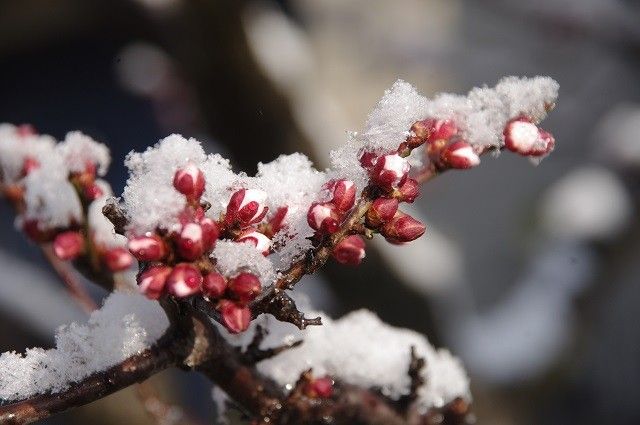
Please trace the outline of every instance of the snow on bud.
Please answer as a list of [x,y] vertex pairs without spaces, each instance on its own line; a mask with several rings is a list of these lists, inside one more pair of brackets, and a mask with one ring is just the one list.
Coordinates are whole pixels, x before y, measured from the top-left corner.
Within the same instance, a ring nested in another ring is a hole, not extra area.
[[355,203],[356,189],[355,184],[351,181],[345,179],[336,181],[333,187],[333,197],[332,202],[336,207],[338,211],[343,212],[347,212],[353,207]]
[[104,252],[103,257],[104,262],[109,270],[113,272],[117,272],[125,270],[131,267],[133,263],[133,258],[129,251],[124,248],[119,247],[115,248],[109,249]]
[[129,240],[127,246],[132,255],[139,261],[157,261],[163,258],[167,252],[166,246],[163,240],[158,236],[154,234],[146,236],[135,237]]
[[137,276],[137,280],[140,292],[150,299],[159,299],[162,294],[168,277],[172,271],[171,267],[159,265],[160,266],[153,266],[146,269]]
[[376,154],[372,152],[364,152],[360,157],[360,163],[362,167],[366,169],[370,169],[374,167],[376,163],[378,158]]
[[205,180],[203,172],[194,164],[190,162],[186,165],[175,172],[173,182],[174,188],[184,195],[190,200],[195,200],[199,199],[204,191],[205,185]]
[[288,213],[288,207],[279,207],[273,216],[268,222],[269,226],[269,236],[272,236],[283,228],[285,219]]
[[35,127],[30,124],[22,124],[17,126],[16,127],[16,134],[20,137],[22,138],[35,135],[37,134]]
[[243,227],[258,223],[266,216],[268,209],[266,205],[266,201],[267,195],[265,191],[254,189],[242,189],[235,192],[232,196],[228,205],[225,219],[228,224],[238,224]]
[[441,160],[445,166],[456,169],[468,169],[479,165],[480,159],[478,155],[470,144],[462,140],[458,140],[445,147],[441,154]]
[[228,286],[229,289],[236,299],[242,303],[248,303],[257,297],[261,291],[261,284],[259,278],[255,275],[251,273],[243,272],[230,280]]
[[84,248],[84,241],[82,236],[79,232],[73,231],[67,231],[59,234],[55,237],[53,244],[53,249],[56,256],[62,260],[72,260],[80,255]]
[[254,229],[248,229],[241,234],[236,240],[238,242],[249,242],[253,244],[257,250],[265,256],[269,255],[270,250],[271,246],[271,240],[265,235],[261,233]]
[[395,198],[376,198],[366,213],[366,222],[369,227],[374,228],[378,228],[393,218],[398,210],[399,201]]
[[219,236],[220,232],[219,228],[216,222],[209,218],[204,218],[199,222],[202,232],[203,245],[205,251],[211,250],[214,246]]
[[234,302],[227,300],[221,300],[217,307],[222,317],[223,324],[230,333],[236,334],[245,331],[249,326],[251,319],[251,312],[248,307],[239,305]]
[[371,173],[371,177],[376,184],[383,188],[389,189],[394,188],[403,183],[406,178],[410,168],[408,161],[397,154],[389,154],[379,157]]
[[541,129],[536,125],[528,117],[518,117],[508,122],[503,132],[506,148],[523,156],[543,156],[552,151],[555,145],[555,140],[551,134]]
[[186,297],[200,292],[203,281],[203,278],[199,270],[189,263],[180,263],[175,266],[167,278],[166,285],[169,293],[177,297]]
[[226,291],[227,285],[225,278],[220,274],[215,272],[211,272],[203,277],[203,281],[202,286],[203,295],[211,299],[220,298],[224,293]]
[[413,203],[419,194],[419,185],[417,181],[413,179],[409,178],[398,188],[397,194],[399,201],[410,203]]
[[192,261],[202,256],[204,252],[204,240],[203,231],[201,225],[194,223],[187,223],[182,229],[176,240],[177,249],[181,257],[187,260]]
[[100,186],[95,183],[90,184],[83,188],[83,191],[84,197],[89,200],[92,201],[104,195],[104,193]]
[[44,242],[49,241],[53,238],[54,234],[53,230],[47,229],[42,229],[38,220],[25,220],[22,224],[22,229],[27,236],[32,240],[40,243]]
[[331,203],[314,203],[310,208],[307,215],[307,221],[311,228],[318,231],[323,231],[329,233],[333,233],[337,231],[339,227],[339,216],[335,206]]
[[393,219],[384,225],[381,230],[381,234],[391,243],[401,243],[413,241],[424,234],[426,227],[423,223],[404,213],[398,211]]
[[36,159],[31,157],[26,157],[23,162],[21,173],[22,176],[26,176],[30,174],[32,172],[37,169],[41,166],[40,162]]
[[347,265],[352,265],[354,266],[359,265],[365,256],[365,242],[359,235],[351,235],[346,237],[335,246],[333,250],[333,256],[339,263]]
[[304,392],[307,397],[316,398],[330,398],[333,394],[333,380],[328,377],[319,378],[313,379],[306,384]]

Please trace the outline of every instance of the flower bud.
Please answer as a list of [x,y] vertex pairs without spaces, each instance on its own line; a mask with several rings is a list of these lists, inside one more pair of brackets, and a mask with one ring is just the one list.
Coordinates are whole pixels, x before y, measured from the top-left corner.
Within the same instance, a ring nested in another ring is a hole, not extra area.
[[160,266],[152,266],[146,269],[137,276],[137,280],[140,292],[150,299],[159,299],[162,294],[168,277],[172,271],[171,267],[159,265]]
[[458,140],[445,147],[441,154],[441,160],[445,166],[456,169],[468,169],[479,165],[480,159],[470,144],[462,140]]
[[218,304],[217,308],[222,317],[223,324],[230,333],[236,334],[246,330],[249,326],[251,319],[251,312],[248,307],[244,307],[228,300],[221,300]]
[[38,134],[35,128],[35,127],[30,124],[23,124],[16,126],[16,132],[19,137],[26,137]]
[[127,249],[118,247],[116,248],[109,249],[104,252],[103,257],[104,262],[109,270],[113,272],[117,272],[125,270],[131,267],[133,263],[133,258]]
[[332,202],[336,207],[339,212],[347,212],[353,207],[355,203],[356,189],[355,184],[351,181],[342,179],[334,183],[333,190],[333,197]]
[[54,231],[50,229],[42,229],[38,220],[25,220],[22,224],[22,229],[27,236],[32,240],[39,243],[46,242],[52,240],[54,236]]
[[65,231],[56,236],[53,243],[53,249],[56,256],[62,260],[72,260],[80,255],[84,248],[84,241],[82,236],[79,232],[73,231]]
[[360,161],[361,166],[366,169],[370,169],[374,167],[377,161],[378,157],[375,153],[371,152],[364,152],[361,156],[359,161]]
[[257,297],[261,291],[261,284],[259,279],[255,274],[244,272],[229,280],[228,287],[230,291],[240,303],[248,303]]
[[189,263],[178,263],[173,269],[167,278],[166,285],[169,293],[177,297],[186,297],[200,292],[203,281],[203,278],[199,270]]
[[365,242],[359,235],[350,235],[341,240],[333,249],[333,255],[336,260],[337,261],[342,264],[355,266],[360,264],[365,255]]
[[21,173],[22,176],[26,176],[30,174],[32,172],[37,169],[41,166],[40,162],[36,159],[31,157],[26,157],[23,162]]
[[224,277],[218,273],[212,272],[203,277],[202,289],[203,295],[211,299],[220,298],[225,292],[227,287],[227,283]]
[[163,240],[158,235],[150,234],[147,236],[143,236],[131,238],[128,242],[127,246],[132,255],[139,261],[159,261],[166,255],[167,249]]
[[377,161],[371,173],[371,177],[374,182],[382,188],[389,189],[396,187],[404,182],[410,169],[410,166],[407,160],[396,154],[382,155]]
[[268,235],[272,237],[274,235],[284,227],[284,221],[287,216],[288,212],[288,207],[279,207],[273,216],[269,221],[269,233]]
[[398,210],[399,201],[395,198],[376,198],[366,213],[366,220],[367,226],[374,228],[378,228],[393,218]]
[[177,250],[181,257],[187,260],[192,261],[202,256],[204,252],[204,242],[203,231],[200,225],[195,223],[189,223],[184,225],[180,233],[176,239]]
[[399,201],[409,203],[413,203],[419,194],[419,185],[417,181],[413,179],[409,178],[398,188],[397,194]]
[[393,219],[384,225],[381,230],[381,234],[391,243],[402,243],[412,241],[423,235],[427,227],[423,223],[404,213],[398,211]]
[[509,150],[524,156],[543,156],[552,151],[555,145],[555,141],[552,135],[536,126],[528,117],[518,117],[508,122],[503,132],[505,145]]
[[175,172],[173,182],[174,188],[184,195],[190,200],[196,200],[200,198],[204,191],[205,185],[205,180],[203,172],[194,164],[190,162]]
[[259,223],[266,216],[268,209],[266,205],[266,199],[267,195],[265,191],[254,189],[242,189],[235,192],[232,196],[227,207],[225,221],[229,224],[237,224],[241,227],[246,227],[252,224]]
[[104,193],[100,186],[94,183],[92,183],[84,188],[83,191],[84,196],[87,200],[92,201],[104,195]]
[[235,240],[238,242],[249,242],[253,244],[257,250],[265,256],[269,255],[270,251],[271,244],[271,240],[265,235],[261,233],[254,229],[247,229]]
[[424,139],[430,143],[440,140],[448,140],[459,132],[456,125],[452,120],[446,119],[440,119],[430,118],[425,120],[419,121],[412,126],[412,130],[416,136]]
[[207,251],[211,250],[214,246],[219,236],[220,232],[219,228],[216,222],[209,218],[203,218],[200,222],[200,226],[202,231],[202,235],[204,250]]
[[307,221],[311,228],[318,231],[323,231],[329,233],[335,233],[339,228],[339,216],[335,206],[331,203],[314,203],[310,208],[307,215]]
[[333,394],[333,380],[327,376],[322,378],[317,378],[313,379],[306,384],[304,388],[304,392],[307,397],[316,398],[330,398]]

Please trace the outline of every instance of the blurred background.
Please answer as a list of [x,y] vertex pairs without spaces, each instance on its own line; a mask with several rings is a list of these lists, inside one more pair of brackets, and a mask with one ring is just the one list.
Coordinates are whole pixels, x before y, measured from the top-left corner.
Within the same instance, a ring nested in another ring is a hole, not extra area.
[[[41,132],[62,138],[68,130],[80,129],[110,147],[114,159],[108,178],[119,194],[127,178],[122,162],[129,150],[141,150],[174,131],[206,142],[206,150],[230,157],[238,170],[254,172],[258,161],[268,162],[282,153],[303,152],[321,169],[328,165],[328,152],[346,140],[345,131],[358,129],[384,90],[401,77],[429,97],[440,91],[463,93],[480,84],[494,85],[502,75],[548,75],[560,82],[560,102],[543,126],[557,137],[557,151],[537,167],[514,155],[483,159],[481,168],[445,174],[427,185],[412,212],[429,223],[427,237],[402,248],[373,242],[363,266],[356,270],[332,265],[300,286],[322,308],[337,316],[362,306],[377,312],[386,322],[424,332],[435,345],[446,346],[462,358],[471,376],[478,424],[640,424],[640,327],[635,325],[640,297],[640,2],[634,0],[283,0],[279,1],[189,0],[4,0],[0,2],[0,122],[31,123]],[[56,326],[86,317],[49,270],[36,249],[14,230],[11,210],[2,203],[0,219],[0,351],[52,345]],[[146,413],[133,388],[45,422],[51,424],[91,424],[216,423],[210,384],[196,376],[171,370],[151,379],[161,399],[178,406],[158,419]],[[105,295],[88,285],[97,300]]]

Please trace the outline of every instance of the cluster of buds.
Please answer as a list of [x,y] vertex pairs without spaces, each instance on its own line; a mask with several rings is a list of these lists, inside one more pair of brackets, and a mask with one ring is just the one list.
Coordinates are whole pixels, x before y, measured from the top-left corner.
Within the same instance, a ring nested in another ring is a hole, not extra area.
[[425,152],[430,161],[439,169],[468,169],[479,165],[480,159],[478,154],[472,145],[462,138],[456,123],[449,119],[441,119],[429,118],[424,120],[418,121],[411,127],[412,135],[408,138],[406,143],[411,147],[418,146],[425,142]]
[[555,148],[555,139],[551,134],[537,126],[531,118],[525,116],[521,116],[509,121],[505,127],[503,134],[506,148],[514,152],[524,156],[537,157],[543,157],[549,154]]
[[[248,304],[261,293],[261,283],[257,276],[246,271],[228,278],[217,272],[210,258],[210,254],[220,236],[240,242],[250,242],[265,256],[270,253],[270,239],[258,227],[267,214],[266,193],[253,189],[241,189],[232,194],[224,215],[217,221],[207,217],[201,201],[205,186],[205,177],[201,170],[193,164],[188,164],[175,172],[173,183],[174,188],[186,197],[187,205],[179,217],[180,229],[171,232],[159,231],[131,237],[128,243],[129,252],[141,263],[141,271],[137,278],[140,291],[151,299],[158,299],[165,295],[180,298],[200,296],[214,305],[221,317],[221,321],[230,332],[237,333],[247,329],[252,318]],[[283,214],[276,214],[282,223]]]

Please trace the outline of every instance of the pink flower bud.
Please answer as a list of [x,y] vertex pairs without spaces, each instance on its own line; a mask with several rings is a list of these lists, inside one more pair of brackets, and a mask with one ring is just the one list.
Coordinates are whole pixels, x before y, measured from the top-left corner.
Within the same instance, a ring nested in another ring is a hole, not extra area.
[[378,157],[375,153],[371,152],[365,152],[361,155],[360,159],[360,163],[362,167],[366,169],[370,169],[374,167],[377,161]]
[[234,295],[236,299],[242,303],[248,303],[257,297],[261,291],[261,284],[259,279],[255,274],[243,272],[230,280],[228,286],[230,292]]
[[177,297],[186,297],[200,292],[203,281],[203,277],[199,270],[189,263],[178,263],[173,269],[167,278],[166,285],[169,293]]
[[130,239],[127,246],[132,255],[139,261],[159,261],[166,255],[167,249],[163,240],[158,236],[154,234],[150,234],[146,236],[135,237]]
[[237,224],[243,227],[258,223],[266,216],[268,209],[266,205],[266,199],[267,195],[265,191],[254,189],[242,189],[235,192],[232,196],[227,207],[227,211],[225,221],[229,224]]
[[396,187],[404,182],[410,169],[410,166],[407,160],[396,154],[390,154],[379,157],[371,173],[372,180],[382,188],[389,189]]
[[248,307],[244,307],[228,300],[221,300],[218,305],[217,308],[221,315],[223,323],[229,332],[236,334],[245,331],[249,326],[251,319],[251,312]]
[[305,395],[312,398],[330,398],[333,394],[333,380],[328,377],[319,378],[313,379],[305,385]]
[[133,263],[133,258],[127,249],[118,247],[106,250],[103,256],[104,261],[109,270],[113,272],[123,271],[131,267]]
[[412,130],[416,136],[426,139],[427,142],[431,143],[440,140],[448,140],[459,132],[456,125],[452,120],[446,119],[442,119],[428,118],[430,119],[423,120],[416,123],[412,126]]
[[279,207],[273,216],[269,221],[270,231],[269,235],[272,236],[283,228],[285,219],[288,213],[288,207]]
[[162,294],[168,277],[172,271],[171,267],[158,265],[160,266],[152,266],[146,269],[137,276],[137,280],[140,292],[150,299],[159,299]]
[[187,260],[192,261],[202,256],[204,252],[204,239],[202,227],[198,224],[194,223],[187,223],[182,229],[176,240],[177,249],[181,257]]
[[102,196],[103,196],[104,193],[100,186],[94,183],[85,187],[83,191],[85,198],[91,201],[92,201]]
[[84,241],[82,236],[79,232],[73,231],[66,231],[57,235],[53,243],[53,249],[56,256],[62,260],[72,260],[80,255],[84,248]]
[[417,181],[413,179],[409,178],[398,188],[399,196],[399,200],[403,202],[412,203],[418,197],[419,193],[419,185]]
[[50,241],[54,236],[54,232],[49,229],[42,229],[38,220],[25,220],[22,225],[22,229],[27,236],[32,240],[39,243]]
[[204,175],[200,169],[193,163],[190,162],[175,172],[173,182],[174,188],[184,195],[190,200],[196,200],[200,198],[204,191],[205,185],[205,180]]
[[339,263],[347,265],[352,265],[354,266],[359,265],[365,256],[365,242],[359,235],[351,235],[346,237],[335,246],[333,252],[333,256]]
[[219,236],[220,232],[219,228],[216,222],[209,218],[203,218],[200,222],[200,226],[202,230],[202,234],[204,250],[207,251],[211,250],[214,246]]
[[329,233],[335,233],[339,228],[339,216],[335,206],[331,203],[314,203],[310,208],[307,215],[307,221],[311,228],[318,231],[323,231]]
[[398,211],[393,219],[384,225],[381,230],[381,234],[391,243],[402,243],[412,241],[423,235],[426,229],[425,225],[407,214]]
[[332,202],[336,207],[339,212],[347,212],[353,207],[355,203],[356,189],[355,184],[351,181],[342,179],[334,183],[333,190],[333,197]]
[[269,255],[271,244],[271,240],[265,235],[261,233],[254,229],[247,229],[235,240],[238,242],[249,242],[253,244],[257,250],[265,256]]
[[377,228],[392,219],[395,215],[398,209],[399,200],[395,198],[377,198],[372,204],[366,214],[366,222],[369,227]]
[[468,169],[479,165],[480,159],[470,144],[462,140],[458,140],[445,147],[441,154],[441,159],[444,165],[456,169]]
[[227,287],[226,281],[224,277],[218,273],[213,272],[204,276],[203,280],[202,289],[204,295],[209,298],[212,299],[220,298],[225,292]]
[[539,128],[527,117],[518,117],[508,122],[503,132],[506,148],[523,156],[543,156],[552,151],[555,145],[555,140],[551,134]]
[[30,174],[32,172],[37,169],[41,166],[40,162],[36,159],[31,157],[26,157],[23,162],[21,173],[22,176],[26,176]]
[[35,127],[30,124],[21,124],[16,127],[16,132],[19,137],[26,137],[31,136],[37,134]]

